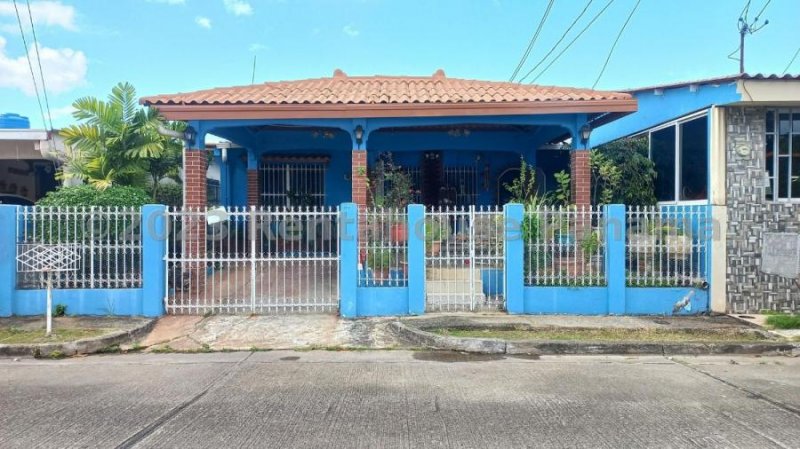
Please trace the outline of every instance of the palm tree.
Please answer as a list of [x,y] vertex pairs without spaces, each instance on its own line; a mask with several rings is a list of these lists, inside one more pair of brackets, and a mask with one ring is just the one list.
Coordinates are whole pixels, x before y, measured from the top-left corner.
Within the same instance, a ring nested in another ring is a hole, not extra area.
[[67,148],[65,161],[60,174],[63,180],[79,179],[101,190],[115,184],[145,187],[149,176],[153,183],[155,196],[159,179],[177,170],[180,158],[175,158],[175,153],[180,154],[182,144],[179,140],[161,135],[158,131],[160,126],[182,131],[186,125],[180,122],[169,123],[153,109],[138,107],[135,87],[126,82],[115,85],[106,102],[93,97],[78,98],[73,104],[73,117],[80,122],[61,130]]

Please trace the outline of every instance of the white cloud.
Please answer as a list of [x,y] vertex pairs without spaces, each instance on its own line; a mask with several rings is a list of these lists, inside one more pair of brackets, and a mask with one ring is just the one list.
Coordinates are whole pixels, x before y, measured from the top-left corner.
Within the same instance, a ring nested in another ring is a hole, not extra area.
[[210,18],[199,16],[198,15],[195,19],[195,23],[201,27],[204,28],[209,29],[212,27]]
[[251,43],[249,47],[249,51],[252,52],[258,52],[267,49],[267,46],[264,45],[259,43]]
[[57,119],[68,117],[72,118],[72,114],[75,110],[72,105],[67,105],[67,106],[55,108],[51,109],[51,115],[54,120],[59,120]]
[[253,12],[252,6],[248,2],[244,0],[223,0],[225,8],[228,12],[233,14],[237,16],[244,15],[251,15]]
[[[75,24],[75,11],[74,7],[62,4],[60,1],[34,1],[30,3],[31,12],[35,24],[47,26],[57,26],[70,31],[77,31],[77,27]],[[0,1],[0,17],[6,17],[13,18],[16,22],[16,13],[13,2],[9,1]],[[27,8],[23,2],[18,2],[18,6],[21,16],[27,16]]]
[[[87,58],[83,52],[67,48],[55,49],[39,46],[39,54],[48,92],[56,94],[68,91],[74,88],[85,84],[85,80],[87,69]],[[0,88],[10,88],[19,89],[29,96],[34,96],[35,92],[27,59],[24,55],[14,58],[7,55],[5,50],[6,40],[0,36]],[[34,71],[37,83],[41,89],[41,81],[37,67]],[[35,49],[31,48],[29,53],[35,65]]]
[[347,35],[351,37],[357,37],[360,33],[361,32],[352,25],[347,25],[343,27],[343,32]]

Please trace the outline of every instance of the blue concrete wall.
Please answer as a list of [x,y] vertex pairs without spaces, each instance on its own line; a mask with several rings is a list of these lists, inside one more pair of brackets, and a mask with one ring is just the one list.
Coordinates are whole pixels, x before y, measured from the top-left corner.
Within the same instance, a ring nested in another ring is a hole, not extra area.
[[[130,289],[84,289],[52,290],[53,297],[52,301],[54,306],[60,304],[67,305],[67,315],[118,315],[122,316],[133,315],[142,315],[143,290],[138,288]],[[46,312],[46,291],[41,289],[33,290],[17,290],[13,302],[14,315],[20,316],[41,315]]]
[[717,85],[707,84],[698,86],[696,91],[692,92],[688,86],[679,87],[671,89],[665,89],[661,95],[656,95],[652,89],[632,93],[638,102],[638,111],[599,127],[592,132],[591,139],[592,145],[596,147],[605,143],[628,136],[697,111],[708,108],[713,105],[720,105],[740,101],[742,96],[736,91],[736,82],[732,81],[725,84]]

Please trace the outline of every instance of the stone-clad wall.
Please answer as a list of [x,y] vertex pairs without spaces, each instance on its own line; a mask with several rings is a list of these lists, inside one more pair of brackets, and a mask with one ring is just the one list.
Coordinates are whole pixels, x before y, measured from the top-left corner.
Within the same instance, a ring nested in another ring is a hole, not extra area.
[[[727,130],[726,145],[727,173],[726,180],[728,217],[727,238],[727,289],[728,311],[736,313],[753,313],[763,309],[790,311],[800,311],[800,282],[760,272],[762,232],[800,232],[800,204],[786,204],[767,202],[764,197],[765,145],[765,107],[727,107],[726,112]],[[740,155],[735,149],[742,145],[748,145],[752,151],[746,156]]]

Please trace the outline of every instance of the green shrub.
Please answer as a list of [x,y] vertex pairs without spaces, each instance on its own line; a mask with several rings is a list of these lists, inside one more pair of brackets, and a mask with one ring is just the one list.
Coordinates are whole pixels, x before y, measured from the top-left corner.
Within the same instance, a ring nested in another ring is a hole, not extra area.
[[67,307],[66,305],[62,304],[56,304],[53,311],[53,316],[56,317],[62,317],[66,315]]
[[80,185],[78,186],[65,186],[49,192],[35,204],[42,206],[104,206],[137,207],[153,202],[146,191],[140,188],[127,186],[112,186],[102,190],[88,185]]
[[777,314],[768,316],[766,320],[766,324],[775,328],[782,329],[800,329],[800,315]]
[[183,203],[183,192],[181,184],[161,184],[156,193],[154,203],[170,206],[181,206]]

